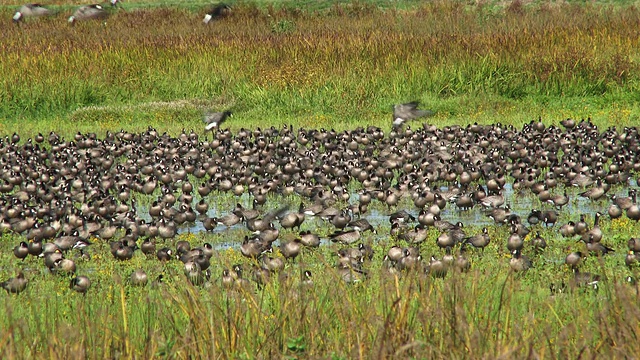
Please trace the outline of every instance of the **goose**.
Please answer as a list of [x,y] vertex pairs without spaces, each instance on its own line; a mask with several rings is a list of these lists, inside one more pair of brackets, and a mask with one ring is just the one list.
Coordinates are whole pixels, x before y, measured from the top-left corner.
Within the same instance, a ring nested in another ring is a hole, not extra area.
[[56,262],[64,258],[64,257],[61,251],[56,247],[54,251],[52,252],[47,253],[43,255],[44,259],[44,263],[47,268],[51,270],[55,268],[55,266]]
[[18,294],[26,289],[28,281],[24,276],[23,272],[19,271],[16,277],[10,278],[4,282],[0,283],[0,287],[1,287],[7,291],[7,293],[13,293]]
[[13,16],[13,21],[17,23],[25,18],[33,17],[33,18],[37,17],[53,15],[54,13],[53,11],[47,8],[40,4],[33,3],[23,5]]
[[466,254],[466,246],[463,244],[460,249],[459,255],[456,258],[454,264],[455,269],[461,272],[467,272],[471,269],[471,264],[469,260],[467,259]]
[[271,272],[279,272],[283,270],[285,265],[284,261],[280,258],[275,258],[268,256],[264,256],[261,261],[262,261],[261,267]]
[[228,4],[220,3],[207,12],[203,20],[204,25],[209,23],[209,22],[221,19],[229,15],[231,8]]
[[359,240],[361,235],[360,231],[356,229],[351,230],[343,231],[337,231],[330,235],[329,236],[332,242],[338,242],[342,244],[349,245]]
[[536,253],[540,253],[541,252],[547,247],[547,243],[545,239],[541,236],[539,232],[536,232],[536,236],[531,240],[531,244],[533,247]]
[[184,273],[187,279],[192,285],[199,286],[203,285],[206,280],[206,275],[203,271],[198,264],[192,261],[190,261],[184,264]]
[[445,278],[448,271],[448,266],[443,261],[436,258],[434,257],[436,256],[431,256],[431,258],[429,264],[426,269],[427,273],[436,278]]
[[577,268],[580,263],[581,263],[583,255],[581,252],[570,252],[565,258],[565,264],[569,266],[572,270],[573,269]]
[[15,257],[21,260],[24,260],[29,254],[29,248],[27,243],[23,241],[20,244],[14,247],[13,252]]
[[145,271],[141,269],[136,269],[138,270],[133,271],[130,276],[130,281],[133,286],[144,286],[146,285],[148,281],[148,277]]
[[576,235],[575,230],[575,224],[573,221],[569,221],[568,223],[561,226],[560,230],[560,234],[564,237],[572,237]]
[[627,243],[629,250],[630,250],[634,252],[640,252],[640,238],[630,238]]
[[491,239],[490,238],[487,227],[483,227],[482,232],[473,236],[470,237],[465,240],[465,244],[468,244],[476,248],[482,249],[484,252],[484,248],[489,245]]
[[518,249],[514,249],[512,252],[512,257],[509,264],[512,270],[518,272],[526,271],[531,268],[532,264],[530,260],[527,256],[521,254],[521,251]]
[[220,112],[211,112],[204,115],[203,121],[206,125],[205,126],[205,132],[212,131],[219,128],[222,123],[228,118],[233,116],[231,111],[227,110]]
[[151,239],[150,238],[146,238],[141,245],[141,250],[146,256],[152,255],[156,253],[156,246],[155,242]]
[[240,203],[237,203],[235,208],[233,212],[235,214],[243,219],[248,220],[254,219],[260,216],[260,211],[256,208],[258,204],[258,202],[255,198],[252,203],[252,208],[247,208],[243,207]]
[[556,208],[560,209],[569,203],[570,198],[567,195],[566,189],[563,194],[559,194],[554,196],[547,200],[547,202],[553,204]]
[[603,237],[603,233],[599,225],[599,220],[602,215],[600,212],[596,212],[594,216],[594,223],[593,227],[582,234],[582,240],[586,242],[589,241],[595,242],[599,242],[602,238]]
[[309,287],[313,286],[313,283],[312,274],[310,270],[306,270],[302,272],[301,277],[301,286],[305,287]]
[[240,248],[242,255],[246,257],[253,258],[257,258],[261,256],[264,252],[270,251],[271,247],[271,244],[264,243],[260,241],[256,240],[252,240],[245,236]]
[[93,20],[104,20],[109,16],[109,12],[103,8],[103,6],[99,4],[94,4],[90,5],[85,5],[80,7],[69,17],[68,22],[73,25],[78,21]]
[[637,265],[640,260],[640,254],[635,252],[631,250],[630,249],[625,257],[625,265],[630,269],[636,265]]
[[586,272],[581,272],[576,268],[573,269],[574,276],[570,284],[574,287],[583,287],[587,286],[591,287],[595,290],[597,290],[600,279],[600,275],[590,273]]
[[402,248],[398,246],[392,246],[388,251],[386,256],[390,261],[397,262],[404,256],[404,252]]
[[404,248],[403,251],[403,256],[399,260],[397,264],[399,270],[412,270],[416,269],[422,265],[422,257],[419,253],[415,248]]
[[28,245],[28,251],[30,255],[34,256],[38,256],[42,253],[43,249],[43,247],[42,240],[38,240],[34,239],[34,240],[29,242]]
[[299,233],[300,239],[302,244],[307,247],[319,247],[320,243],[320,238],[318,235],[311,232],[307,230],[308,231],[303,231]]
[[62,258],[55,261],[54,264],[53,268],[49,268],[52,273],[69,275],[74,274],[76,270],[76,266],[74,261],[70,259],[66,259]]
[[584,240],[587,250],[591,253],[598,255],[605,255],[611,252],[614,252],[615,250],[599,242],[595,241],[593,237],[589,236],[588,238]]
[[301,246],[301,241],[298,237],[292,241],[290,241],[286,243],[281,244],[280,249],[280,251],[285,258],[286,259],[291,259],[295,260],[295,259],[299,254],[301,250],[302,244]]
[[357,283],[362,281],[366,278],[366,274],[363,270],[351,267],[347,265],[339,265],[337,272],[338,276],[347,284],[352,284]]
[[411,102],[402,104],[397,104],[393,106],[393,117],[392,128],[399,128],[406,122],[414,119],[431,116],[435,114],[432,110],[422,110],[418,109],[419,104],[416,100]]
[[71,289],[79,293],[84,294],[89,290],[91,283],[90,279],[86,276],[78,276],[73,278],[70,282],[70,289]]
[[428,235],[428,229],[422,225],[416,225],[414,229],[403,233],[398,236],[398,239],[404,240],[410,243],[415,244],[419,244],[426,240]]
[[173,252],[170,248],[166,247],[159,249],[156,253],[156,257],[157,257],[159,261],[169,261],[174,258],[173,257]]

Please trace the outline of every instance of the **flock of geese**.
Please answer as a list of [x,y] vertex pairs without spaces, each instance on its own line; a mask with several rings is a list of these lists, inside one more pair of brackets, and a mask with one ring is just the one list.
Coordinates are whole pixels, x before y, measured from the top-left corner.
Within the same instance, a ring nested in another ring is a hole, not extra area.
[[[74,24],[78,21],[95,20],[106,20],[112,12],[119,6],[119,0],[109,0],[108,5],[96,4],[85,5],[78,7],[68,19],[69,24]],[[29,18],[36,18],[56,15],[56,11],[50,9],[41,4],[35,3],[30,3],[22,6],[13,16],[13,21],[19,23]],[[223,18],[229,14],[231,9],[230,6],[223,3],[221,3],[212,7],[204,16],[203,23],[208,24],[209,22]]]
[[[109,242],[112,256],[117,261],[129,261],[137,251],[156,261],[183,261],[186,279],[199,286],[219,280],[225,286],[232,287],[293,278],[285,266],[307,250],[331,242],[338,244],[335,273],[347,283],[366,281],[376,254],[371,242],[382,238],[396,244],[380,255],[384,271],[398,276],[411,271],[434,277],[458,276],[470,269],[469,250],[482,254],[489,243],[512,254],[508,264],[514,272],[525,272],[535,264],[530,255],[543,254],[548,245],[537,229],[554,227],[562,237],[583,242],[584,249],[566,255],[567,285],[596,287],[601,276],[580,271],[584,258],[605,256],[616,251],[600,227],[601,217],[640,219],[634,184],[640,167],[638,130],[634,127],[600,129],[589,120],[564,120],[559,127],[532,120],[520,129],[500,124],[438,127],[424,123],[413,129],[406,122],[433,114],[419,109],[417,103],[395,105],[391,131],[372,126],[343,131],[282,127],[242,129],[234,133],[220,126],[231,116],[231,111],[207,114],[204,120],[210,139],[188,130],[174,137],[151,128],[141,133],[109,132],[101,139],[94,133],[78,134],[67,140],[53,132],[24,140],[17,134],[0,138],[0,232],[11,232],[23,239],[13,250],[17,260],[37,255],[51,272],[72,275],[71,288],[86,293],[92,281],[85,275],[77,275],[76,260],[91,261],[91,249],[94,242]],[[236,240],[248,263],[235,265],[211,279],[210,259],[218,250],[208,243],[192,247],[189,242],[174,240],[179,227],[201,223],[206,232],[235,227],[245,233]],[[450,222],[442,218],[446,207],[462,211],[481,207],[495,225],[509,229],[508,238],[492,238],[487,227],[472,234],[461,222]],[[507,181],[518,195],[533,194],[544,205],[523,213],[511,211],[505,192]],[[557,223],[566,205],[578,196],[599,205],[603,212],[568,215],[572,220],[564,224]],[[251,199],[252,207],[239,204],[221,213],[213,213],[209,201],[220,192]],[[389,229],[368,221],[369,207],[376,202],[387,208]],[[632,270],[640,258],[640,239],[630,238],[625,263]],[[29,283],[23,272],[1,284],[8,292],[20,293]],[[437,233],[436,244],[442,253],[423,258],[421,250],[431,231]],[[138,269],[129,277],[133,285],[147,285],[147,274]],[[301,266],[295,281],[312,285],[312,274]],[[281,205],[283,197],[301,199],[296,209]],[[628,196],[612,195],[611,188],[628,188]],[[321,219],[323,226],[312,228],[308,219]],[[564,283],[551,291],[563,291]],[[141,198],[151,205],[139,206]]]

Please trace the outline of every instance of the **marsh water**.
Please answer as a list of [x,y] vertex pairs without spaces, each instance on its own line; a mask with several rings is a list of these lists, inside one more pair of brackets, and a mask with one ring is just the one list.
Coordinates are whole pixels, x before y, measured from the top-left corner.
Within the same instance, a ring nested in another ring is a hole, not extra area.
[[[606,214],[610,201],[606,200],[593,201],[578,195],[581,190],[574,188],[566,188],[570,199],[569,203],[562,208],[556,228],[571,220],[578,221],[580,214],[586,214],[590,222],[594,214],[599,211]],[[388,231],[390,227],[389,215],[394,212],[403,209],[417,218],[419,211],[410,201],[403,201],[397,206],[390,209],[374,201],[367,212],[362,217],[368,220],[379,233],[370,235],[374,241],[388,238]],[[448,203],[440,215],[442,219],[453,223],[462,222],[466,227],[477,228],[496,225],[494,221],[487,216],[487,209],[478,204],[468,210],[462,210],[452,203]],[[512,212],[520,216],[526,224],[526,218],[533,209],[544,210],[555,209],[551,203],[543,203],[534,195],[530,191],[514,192],[512,185],[508,183],[504,185],[503,194]],[[209,233],[222,237],[221,241],[217,241],[213,245],[215,249],[224,250],[230,248],[238,249],[242,241],[242,234],[249,234],[243,223],[229,227],[219,225]],[[334,231],[334,227],[329,223],[319,218],[307,216],[301,228],[312,230],[323,236]],[[186,223],[178,228],[178,234],[206,232],[202,222],[202,216],[193,223]],[[628,186],[616,186],[611,188],[607,194],[607,199],[614,195],[621,196],[627,196],[629,188],[639,188],[636,180],[630,178]],[[230,212],[234,206],[218,204],[210,204],[207,216],[212,217],[221,217]],[[234,200],[246,206],[251,203],[251,196],[246,193]],[[151,221],[147,208],[140,206],[138,213],[145,221]],[[354,204],[358,202],[358,193],[352,193],[349,203]],[[321,241],[325,243],[331,243],[325,236]],[[552,193],[560,193],[564,190],[559,188]],[[292,205],[289,211],[294,211],[298,207]],[[446,186],[440,189],[446,191]],[[194,205],[199,200],[194,199]]]

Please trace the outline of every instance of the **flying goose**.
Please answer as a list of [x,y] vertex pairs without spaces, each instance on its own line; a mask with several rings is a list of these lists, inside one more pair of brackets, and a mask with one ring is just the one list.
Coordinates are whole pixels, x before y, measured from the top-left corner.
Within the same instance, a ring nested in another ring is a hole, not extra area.
[[232,117],[232,112],[228,110],[225,111],[209,113],[205,114],[203,121],[206,125],[205,128],[205,132],[210,131],[219,127],[228,117]]
[[397,104],[393,106],[393,128],[397,128],[404,124],[407,121],[423,117],[431,116],[435,113],[430,110],[423,110],[417,109],[419,103],[416,101],[403,104]]
[[13,19],[14,22],[18,22],[22,20],[26,17],[37,17],[53,15],[54,13],[53,11],[45,7],[40,4],[34,3],[24,5],[14,14]]
[[228,4],[220,3],[207,12],[203,20],[203,24],[207,24],[211,21],[214,20],[214,21],[225,17],[229,15],[231,8]]
[[107,18],[109,14],[100,4],[94,4],[90,5],[85,5],[80,7],[69,17],[68,22],[73,25],[76,21],[93,20],[103,20]]

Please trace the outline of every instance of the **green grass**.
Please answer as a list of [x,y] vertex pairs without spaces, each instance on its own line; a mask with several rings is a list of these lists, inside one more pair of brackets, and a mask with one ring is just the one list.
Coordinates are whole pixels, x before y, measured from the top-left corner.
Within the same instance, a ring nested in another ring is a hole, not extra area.
[[[453,1],[345,2],[264,1],[234,2],[234,13],[226,20],[203,27],[200,21],[209,2],[147,2],[131,0],[105,24],[88,22],[70,28],[65,20],[76,3],[68,1],[55,3],[62,12],[53,18],[26,22],[19,27],[7,20],[0,23],[0,136],[19,132],[23,138],[54,130],[68,137],[79,132],[139,131],[151,126],[177,135],[183,128],[201,130],[203,111],[233,108],[234,116],[227,124],[233,129],[289,125],[342,129],[371,125],[389,128],[392,104],[416,99],[438,113],[430,121],[439,125],[501,122],[518,126],[540,117],[548,124],[569,117],[591,117],[600,127],[636,125],[640,119],[638,11],[634,2],[489,2],[484,5]],[[505,243],[507,228],[491,229],[492,243],[483,253],[472,252],[472,272],[439,280],[415,273],[399,279],[382,274],[380,263],[385,252],[395,242],[387,236],[365,238],[377,251],[366,282],[352,286],[343,283],[334,271],[336,245],[305,253],[299,263],[286,265],[295,280],[284,284],[274,281],[262,289],[228,290],[217,281],[223,269],[237,263],[250,263],[235,249],[219,251],[212,259],[212,280],[206,288],[187,285],[179,261],[162,265],[137,253],[129,263],[112,261],[107,244],[95,239],[91,262],[78,261],[78,274],[88,274],[94,283],[86,297],[68,290],[69,277],[49,274],[37,258],[16,263],[11,250],[23,237],[5,233],[0,240],[0,280],[6,279],[22,267],[30,281],[26,292],[17,296],[0,293],[0,358],[344,358],[404,357],[419,358],[574,358],[583,357],[630,358],[639,354],[637,288],[622,282],[629,272],[620,253],[600,259],[590,257],[582,270],[601,274],[605,279],[599,291],[578,291],[550,297],[549,284],[569,280],[572,274],[561,263],[569,248],[580,249],[580,245],[560,238],[554,230],[540,229],[551,245],[545,255],[533,259],[535,266],[525,276],[510,273]],[[639,225],[625,219],[603,222],[607,245],[623,250],[627,238],[638,235]],[[239,242],[245,232],[237,230],[219,235],[182,234],[173,241],[221,244]],[[144,268],[152,279],[162,273],[167,281],[160,287],[133,288],[126,279],[135,268]],[[314,273],[314,287],[300,290],[297,274],[305,268]],[[211,201],[223,211],[232,207],[236,199],[220,196]],[[422,248],[422,255],[441,254],[434,244],[434,231]],[[0,15],[8,20],[17,4],[1,0]],[[306,222],[304,226],[321,233],[329,231],[319,223]],[[576,220],[563,213],[561,221]]]
[[301,4],[299,9],[282,6],[255,7],[253,3],[236,3],[232,17],[206,27],[200,23],[203,11],[183,8],[141,9],[117,12],[103,25],[92,21],[70,28],[62,15],[43,21],[30,21],[19,27],[5,21],[0,26],[4,36],[0,58],[0,111],[1,133],[11,133],[17,126],[28,134],[53,130],[64,132],[71,127],[80,131],[141,130],[149,125],[175,133],[184,128],[200,129],[202,111],[232,107],[236,116],[230,127],[290,124],[341,129],[370,124],[388,127],[392,104],[416,99],[438,112],[433,121],[439,124],[491,123],[498,121],[519,125],[539,117],[550,123],[569,117],[592,117],[597,124],[622,126],[636,123],[640,114],[635,95],[638,90],[638,35],[633,30],[640,20],[640,14],[633,6],[539,3],[527,4],[524,8],[471,6],[461,2],[435,2],[417,5],[408,2],[401,5],[372,6],[361,3],[333,5],[320,12]]
[[[588,259],[582,270],[600,273],[605,279],[598,291],[580,290],[550,297],[548,285],[570,279],[569,270],[559,261],[566,253],[567,240],[559,238],[555,231],[540,229],[549,242],[548,252],[533,259],[535,267],[523,275],[510,272],[504,242],[508,234],[506,227],[491,230],[492,242],[485,251],[471,253],[472,271],[467,274],[451,274],[442,280],[410,272],[398,279],[384,273],[380,266],[383,255],[394,241],[383,234],[373,245],[377,255],[367,266],[371,274],[365,282],[349,286],[338,278],[332,267],[338,245],[329,245],[307,252],[285,268],[294,279],[289,282],[272,281],[266,287],[231,290],[223,287],[218,279],[223,269],[235,263],[251,264],[234,249],[218,251],[211,260],[213,277],[206,287],[193,287],[184,279],[181,262],[174,261],[164,265],[137,252],[130,262],[117,262],[110,257],[108,244],[95,239],[90,262],[77,261],[78,273],[89,275],[94,284],[85,297],[68,289],[68,277],[47,273],[40,259],[30,258],[20,265],[13,257],[11,247],[21,238],[5,234],[0,244],[0,274],[7,277],[18,266],[25,269],[30,282],[26,291],[18,296],[1,294],[4,315],[0,321],[0,347],[3,358],[55,358],[154,357],[181,358],[326,357],[343,358],[389,356],[442,358],[495,357],[525,358],[529,356],[574,358],[581,356],[622,357],[637,353],[638,343],[634,340],[638,333],[637,288],[623,283],[627,274],[620,255]],[[637,224],[621,219],[601,224],[606,234],[617,234],[606,239],[607,243],[619,250],[639,229]],[[128,283],[128,275],[136,268],[143,268],[153,278],[163,272],[166,282],[158,287],[135,288]],[[171,246],[179,239],[200,245],[205,241],[217,243],[214,236],[198,234],[184,234],[165,244]],[[297,277],[303,268],[313,271],[314,287],[300,288]],[[434,240],[438,233],[433,232],[422,247],[422,254],[440,254]],[[303,226],[318,231],[312,221]],[[364,242],[373,240],[368,234]]]

